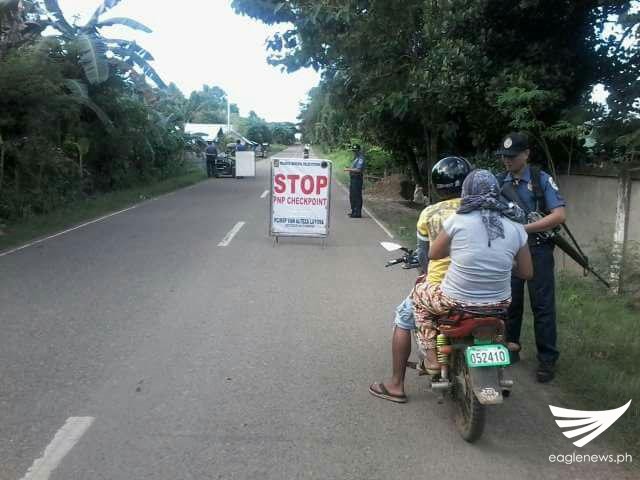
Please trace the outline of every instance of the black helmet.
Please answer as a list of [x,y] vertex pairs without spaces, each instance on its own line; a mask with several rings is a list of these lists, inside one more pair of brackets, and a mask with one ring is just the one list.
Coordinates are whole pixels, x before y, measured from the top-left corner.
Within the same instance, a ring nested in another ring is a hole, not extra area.
[[471,172],[472,168],[468,161],[461,157],[450,156],[442,159],[435,164],[431,173],[431,179],[434,186],[439,197],[446,199],[460,197],[462,189],[462,184],[466,177]]

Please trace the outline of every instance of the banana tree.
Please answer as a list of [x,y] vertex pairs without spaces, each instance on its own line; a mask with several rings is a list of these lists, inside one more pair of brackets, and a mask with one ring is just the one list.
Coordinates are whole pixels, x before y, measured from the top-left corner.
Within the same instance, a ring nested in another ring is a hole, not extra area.
[[[66,19],[59,5],[58,0],[43,0],[50,18],[49,24],[57,30],[61,40],[67,47],[69,51],[75,53],[87,79],[90,84],[100,84],[107,80],[110,74],[110,64],[126,65],[129,70],[139,69],[160,88],[166,87],[161,78],[149,62],[153,60],[153,56],[149,52],[132,41],[119,39],[110,39],[103,36],[100,30],[105,27],[121,25],[148,33],[152,30],[136,20],[123,17],[115,17],[101,20],[102,15],[118,4],[122,0],[104,0],[85,25],[70,24]],[[108,51],[113,58],[109,59],[107,55]]]
[[94,102],[89,98],[87,85],[80,80],[74,79],[67,79],[65,82],[65,86],[69,93],[69,99],[86,107],[93,111],[100,121],[101,121],[108,131],[112,130],[114,127],[113,123],[107,114]]

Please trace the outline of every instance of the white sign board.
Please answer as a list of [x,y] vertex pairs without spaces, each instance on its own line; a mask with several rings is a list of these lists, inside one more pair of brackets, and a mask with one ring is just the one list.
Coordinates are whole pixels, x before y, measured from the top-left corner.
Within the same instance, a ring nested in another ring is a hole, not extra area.
[[236,177],[255,177],[256,173],[255,164],[255,152],[251,151],[239,151],[235,153]]
[[327,237],[329,230],[332,165],[331,161],[320,159],[307,159],[273,158],[271,164],[271,195],[270,236],[294,236]]

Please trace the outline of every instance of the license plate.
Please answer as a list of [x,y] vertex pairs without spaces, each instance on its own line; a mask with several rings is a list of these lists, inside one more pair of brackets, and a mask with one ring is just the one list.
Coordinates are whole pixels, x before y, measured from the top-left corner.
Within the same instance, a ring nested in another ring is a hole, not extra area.
[[510,358],[508,349],[502,345],[475,345],[467,348],[465,353],[468,366],[471,367],[480,367],[503,366],[510,364]]

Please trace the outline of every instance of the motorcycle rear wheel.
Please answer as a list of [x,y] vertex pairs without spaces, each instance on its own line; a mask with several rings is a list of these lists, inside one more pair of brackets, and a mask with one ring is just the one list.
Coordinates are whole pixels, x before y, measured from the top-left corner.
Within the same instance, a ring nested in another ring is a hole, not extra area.
[[[455,421],[459,432],[465,441],[472,443],[480,438],[483,432],[485,424],[486,414],[485,406],[480,403],[473,391],[468,367],[465,360],[464,353],[459,351],[456,359],[454,376],[456,383],[454,390],[454,398],[456,405]],[[464,385],[459,385],[460,381],[464,381]]]

